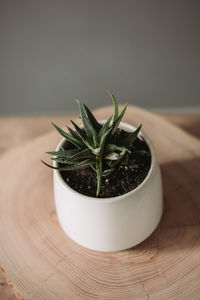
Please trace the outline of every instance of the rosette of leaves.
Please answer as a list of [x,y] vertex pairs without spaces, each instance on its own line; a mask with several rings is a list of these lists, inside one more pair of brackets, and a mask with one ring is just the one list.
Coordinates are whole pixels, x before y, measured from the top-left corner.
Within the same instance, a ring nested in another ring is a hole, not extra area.
[[74,145],[74,148],[69,150],[62,148],[58,151],[45,152],[54,157],[50,158],[58,163],[58,167],[54,167],[43,161],[42,162],[49,167],[62,171],[67,171],[80,169],[90,167],[96,172],[97,180],[96,196],[98,196],[101,187],[102,177],[104,176],[108,176],[120,166],[123,165],[133,169],[138,167],[136,161],[137,156],[143,155],[146,151],[134,151],[132,146],[137,137],[142,125],[139,126],[134,132],[130,133],[127,137],[120,141],[116,142],[116,132],[127,108],[127,104],[126,103],[119,115],[119,111],[117,102],[113,94],[108,89],[108,92],[112,99],[114,106],[114,115],[110,116],[103,125],[99,123],[86,105],[81,103],[77,100],[76,100],[79,106],[80,116],[82,120],[83,127],[81,128],[71,120],[73,127],[73,129],[66,125],[68,132],[66,132],[53,123],[51,123],[59,133],[62,136],[70,143]]

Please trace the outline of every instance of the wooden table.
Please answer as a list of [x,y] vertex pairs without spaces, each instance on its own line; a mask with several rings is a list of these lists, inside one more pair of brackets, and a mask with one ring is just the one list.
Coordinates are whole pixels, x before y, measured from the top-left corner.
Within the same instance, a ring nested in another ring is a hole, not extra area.
[[[61,126],[65,123],[65,116],[49,116],[47,117],[4,117],[0,118],[0,155],[1,155],[10,149],[16,147],[22,143],[28,142],[30,140],[51,130],[49,123],[49,121],[53,121],[57,124]],[[200,114],[158,114],[184,130],[194,136],[198,138],[200,137]],[[0,300],[14,300],[15,298],[11,292],[3,274],[0,274]],[[200,300],[200,294],[199,297]]]

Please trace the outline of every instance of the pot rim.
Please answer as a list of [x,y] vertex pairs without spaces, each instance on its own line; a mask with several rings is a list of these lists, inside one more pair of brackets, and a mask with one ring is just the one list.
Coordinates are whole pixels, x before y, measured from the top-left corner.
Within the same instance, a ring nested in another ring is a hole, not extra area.
[[[140,129],[139,136],[143,138],[147,144],[150,150],[151,156],[151,163],[149,171],[147,175],[140,185],[135,188],[127,193],[115,197],[103,198],[98,198],[85,195],[78,192],[72,188],[66,183],[61,175],[60,171],[55,169],[53,171],[59,180],[59,181],[65,189],[81,197],[86,200],[104,203],[116,202],[122,200],[126,197],[128,197],[133,194],[135,194],[140,191],[143,187],[150,179],[152,177],[155,170],[157,166],[157,159],[155,150],[153,145],[151,141],[147,135],[141,130]],[[131,124],[124,122],[120,122],[119,127],[118,125],[119,129],[120,127],[124,130],[128,129],[130,131],[129,132],[136,129],[137,127]],[[60,142],[58,144],[55,151],[59,151],[60,147],[66,142],[66,138],[62,138]],[[53,166],[57,168],[58,165],[56,161],[53,161]],[[107,120],[100,120],[99,123],[103,123]]]

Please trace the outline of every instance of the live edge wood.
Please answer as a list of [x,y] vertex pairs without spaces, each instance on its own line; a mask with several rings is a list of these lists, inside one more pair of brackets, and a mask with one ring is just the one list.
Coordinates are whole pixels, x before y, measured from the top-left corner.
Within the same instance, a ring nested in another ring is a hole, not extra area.
[[[77,245],[64,234],[59,225],[56,216],[53,198],[52,183],[52,172],[40,163],[41,158],[46,158],[44,151],[54,149],[60,137],[54,132],[47,133],[5,153],[0,160],[0,261],[1,267],[19,299],[51,300],[60,299],[66,300],[87,299],[122,299],[141,300],[145,299],[162,300],[185,299],[200,300],[200,198],[199,194],[200,178],[200,141],[162,118],[135,107],[129,107],[124,120],[135,125],[143,124],[143,129],[152,139],[156,149],[162,170],[165,208],[163,218],[156,231],[145,241],[138,246],[125,251],[108,253],[102,253],[88,250]],[[104,119],[112,113],[112,107],[96,110],[97,119]]]

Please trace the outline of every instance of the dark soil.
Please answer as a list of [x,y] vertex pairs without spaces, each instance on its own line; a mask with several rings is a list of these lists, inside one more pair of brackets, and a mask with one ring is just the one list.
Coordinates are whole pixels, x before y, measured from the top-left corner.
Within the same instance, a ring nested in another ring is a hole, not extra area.
[[[107,198],[119,196],[129,192],[139,186],[143,182],[149,171],[151,163],[151,156],[150,151],[145,141],[139,138],[137,138],[132,147],[132,150],[136,151],[141,150],[145,150],[145,155],[136,157],[136,163],[138,166],[138,168],[133,168],[126,166],[120,166],[111,174],[105,177],[102,177],[101,189],[98,198]],[[97,185],[96,172],[89,168],[85,168],[77,170],[73,171],[67,171],[61,172],[62,177],[69,186],[78,192],[85,195],[92,197],[96,197],[96,191]],[[118,130],[117,135],[117,139],[122,139],[130,134],[122,130]],[[67,144],[67,149],[72,148],[72,145]]]

